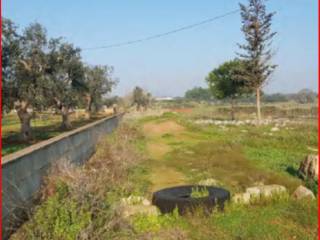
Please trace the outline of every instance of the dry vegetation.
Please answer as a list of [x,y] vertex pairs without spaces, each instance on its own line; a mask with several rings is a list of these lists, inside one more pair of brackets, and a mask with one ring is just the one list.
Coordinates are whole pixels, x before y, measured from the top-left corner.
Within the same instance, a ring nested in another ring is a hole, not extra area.
[[[131,142],[138,134],[136,130],[126,125],[122,125],[114,136],[108,138],[101,142],[96,153],[84,167],[77,167],[65,161],[62,161],[55,165],[46,180],[45,186],[42,191],[42,198],[43,204],[34,210],[34,217],[19,230],[11,239],[74,239],[79,232],[74,229],[81,228],[80,239],[86,239],[89,235],[91,239],[97,239],[117,224],[117,220],[110,215],[106,200],[115,197],[111,195],[126,194],[134,188],[133,183],[127,181],[128,173],[128,169],[135,165],[141,159],[141,155],[134,149]],[[62,219],[63,211],[68,212],[65,221]],[[99,218],[99,223],[94,220]],[[117,194],[114,193],[116,188]]]
[[[296,201],[288,196],[299,184],[306,184],[296,176],[294,171],[302,158],[317,146],[317,127],[313,119],[313,125],[291,122],[270,135],[266,135],[274,125],[254,126],[244,125],[238,126],[195,125],[195,119],[209,119],[215,109],[202,107],[186,111],[169,112],[162,114],[163,110],[152,110],[144,113],[142,118],[136,113],[127,115],[125,120],[114,134],[105,138],[98,146],[96,154],[83,166],[74,166],[64,161],[54,166],[44,185],[42,192],[42,204],[31,211],[31,218],[15,234],[12,239],[161,239],[253,239],[315,239],[317,232],[317,200],[309,201]],[[152,191],[171,185],[195,183],[208,178],[214,178],[224,187],[228,189],[234,194],[258,182],[269,184],[278,184],[286,186],[289,194],[278,199],[264,200],[248,206],[235,206],[231,204],[227,206],[224,213],[215,213],[209,216],[198,215],[180,217],[176,214],[153,216],[139,214],[128,219],[122,217],[117,207],[120,200],[132,196],[143,196],[150,199]],[[222,117],[227,118],[226,112]]]

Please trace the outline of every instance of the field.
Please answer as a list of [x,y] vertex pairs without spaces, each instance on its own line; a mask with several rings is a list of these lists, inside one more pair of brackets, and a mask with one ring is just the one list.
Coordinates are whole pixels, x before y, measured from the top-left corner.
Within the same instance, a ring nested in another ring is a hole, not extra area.
[[[11,113],[3,116],[2,121],[2,156],[15,152],[40,141],[45,140],[58,135],[65,131],[65,130],[60,129],[61,120],[61,116],[57,114],[47,113],[38,113],[34,119],[32,119],[31,123],[33,135],[33,139],[28,142],[21,141],[19,137],[20,127],[20,122],[16,113]],[[93,115],[91,119],[86,119],[84,112],[79,112],[77,113],[73,113],[70,117],[72,128],[67,131],[72,130],[91,122],[104,117],[108,115],[103,114],[99,114]]]
[[[205,121],[220,112],[218,119],[228,119],[227,112],[203,106],[196,108],[179,107],[163,111],[152,111],[142,114],[128,114],[120,127],[112,136],[108,136],[99,146],[97,152],[84,168],[74,168],[64,164],[52,172],[43,191],[43,203],[31,212],[31,219],[21,227],[11,239],[230,239],[317,239],[317,200],[296,200],[290,197],[297,186],[306,184],[297,175],[297,169],[301,160],[308,154],[316,154],[318,145],[316,120],[309,117],[302,119],[297,117],[292,121],[275,121],[259,126],[248,124],[226,124]],[[141,196],[150,200],[153,192],[165,187],[188,184],[194,184],[207,179],[215,179],[219,185],[229,190],[232,195],[243,191],[248,187],[263,184],[278,184],[287,187],[288,193],[274,198],[255,201],[248,205],[228,204],[223,212],[215,212],[209,216],[199,211],[194,215],[180,216],[175,213],[167,215],[154,215],[138,213],[126,219],[117,212],[117,205],[124,197]],[[308,186],[317,194],[317,186]],[[247,113],[242,111],[243,118]]]

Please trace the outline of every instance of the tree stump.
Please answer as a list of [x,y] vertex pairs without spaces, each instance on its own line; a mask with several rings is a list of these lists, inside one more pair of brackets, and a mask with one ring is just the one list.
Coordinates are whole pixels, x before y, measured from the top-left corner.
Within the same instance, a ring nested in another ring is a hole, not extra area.
[[318,169],[319,159],[317,155],[308,155],[301,163],[298,171],[300,176],[305,180],[310,179],[318,179]]

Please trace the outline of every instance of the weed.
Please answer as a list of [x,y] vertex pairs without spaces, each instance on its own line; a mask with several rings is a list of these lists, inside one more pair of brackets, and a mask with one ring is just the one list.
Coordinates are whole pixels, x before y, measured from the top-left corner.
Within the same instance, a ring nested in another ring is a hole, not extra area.
[[191,195],[189,195],[193,198],[201,198],[208,197],[209,195],[209,191],[205,188],[201,188],[197,186],[195,187],[193,187],[191,193]]

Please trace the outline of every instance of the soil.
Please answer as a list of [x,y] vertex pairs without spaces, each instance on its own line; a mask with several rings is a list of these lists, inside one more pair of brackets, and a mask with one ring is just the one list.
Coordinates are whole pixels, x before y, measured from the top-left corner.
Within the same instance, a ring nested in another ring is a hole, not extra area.
[[166,122],[156,123],[154,122],[146,123],[143,128],[144,133],[148,140],[147,150],[152,161],[151,165],[151,169],[150,180],[152,184],[150,191],[153,192],[159,190],[163,188],[186,184],[187,183],[185,175],[174,168],[166,165],[164,158],[166,153],[170,152],[172,150],[170,146],[162,140],[162,136],[169,134],[174,136],[178,135],[184,131],[184,127],[173,121],[164,121]]

